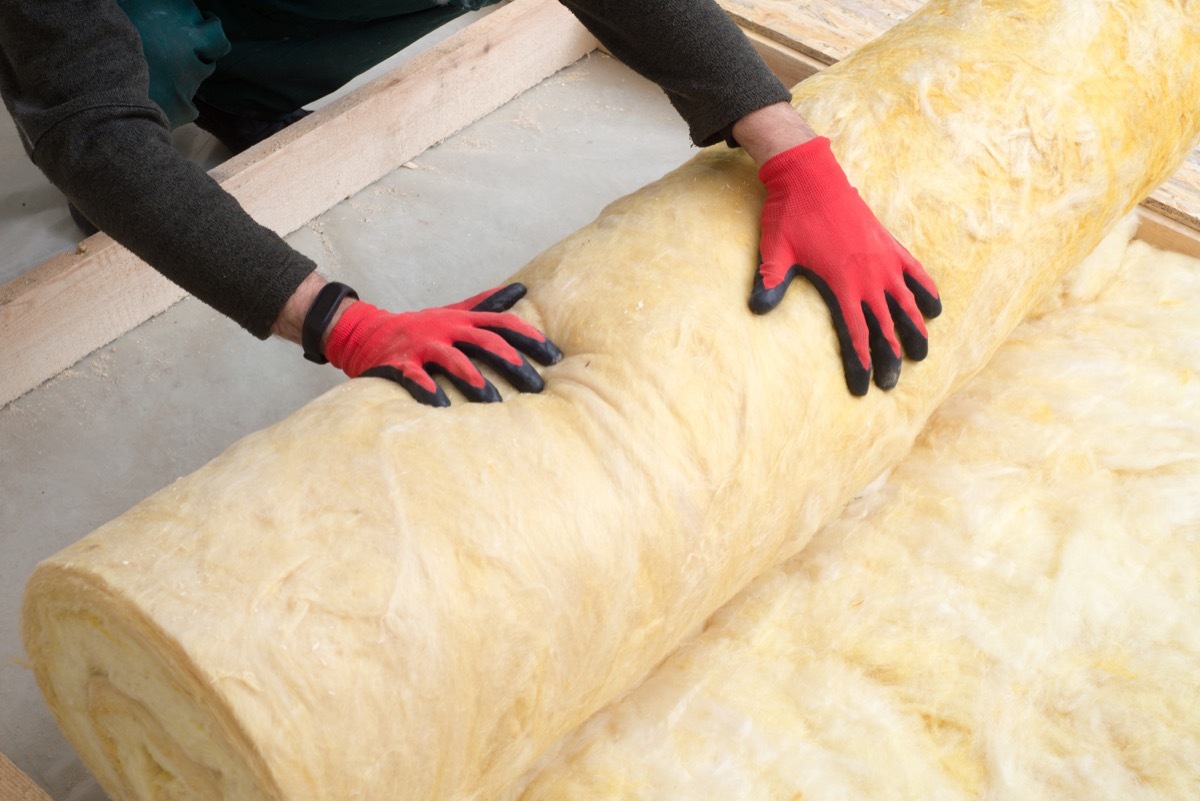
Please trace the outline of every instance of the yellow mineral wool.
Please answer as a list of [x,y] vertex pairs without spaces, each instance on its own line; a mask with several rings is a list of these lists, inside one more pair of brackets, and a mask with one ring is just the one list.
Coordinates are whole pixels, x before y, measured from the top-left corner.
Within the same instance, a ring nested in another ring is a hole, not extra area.
[[[594,717],[534,773],[524,800],[790,798],[806,799],[1050,801],[1057,798],[1190,800],[1200,794],[1200,716],[1195,688],[1200,659],[1200,390],[1179,378],[1180,369],[1200,370],[1200,261],[1129,242],[1129,227],[1071,276],[1066,286],[1110,276],[1094,298],[1067,293],[1061,309],[1021,325],[984,370],[937,411],[912,451],[893,472],[820,532],[802,554],[753,583],[627,698]],[[1180,302],[1165,313],[1157,303],[1164,295]],[[1025,410],[1046,405],[1052,412],[1042,420]]]
[[[1136,202],[1182,162],[1200,132],[1200,5],[1167,2],[1072,2],[935,3],[798,90],[797,102],[816,130],[830,137],[848,173],[886,225],[924,264],[940,287],[946,312],[933,323],[930,358],[906,367],[898,389],[856,400],[846,392],[827,310],[813,291],[797,291],[767,317],[747,313],[762,190],[748,158],[718,147],[604,211],[596,222],[546,252],[516,275],[532,292],[519,309],[569,354],[548,373],[547,390],[494,405],[429,410],[383,380],[350,381],[219,457],[42,564],[29,579],[22,632],[39,683],[64,732],[113,798],[128,799],[489,799],[509,790],[548,748],[630,690],[752,579],[794,555],[866,485],[901,460],[937,405],[985,362],[1018,323]],[[933,686],[923,642],[895,638],[877,676]],[[951,733],[961,711],[952,704],[930,726]]]

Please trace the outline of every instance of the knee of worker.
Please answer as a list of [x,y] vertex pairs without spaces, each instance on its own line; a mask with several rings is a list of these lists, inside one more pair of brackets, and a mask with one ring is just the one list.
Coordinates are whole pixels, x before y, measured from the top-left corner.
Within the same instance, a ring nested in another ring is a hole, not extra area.
[[216,62],[230,52],[231,46],[218,19],[201,11],[192,0],[118,0],[120,6],[139,32],[149,72],[149,98],[161,107],[173,128],[196,119],[197,111],[192,101],[201,84],[213,74]]

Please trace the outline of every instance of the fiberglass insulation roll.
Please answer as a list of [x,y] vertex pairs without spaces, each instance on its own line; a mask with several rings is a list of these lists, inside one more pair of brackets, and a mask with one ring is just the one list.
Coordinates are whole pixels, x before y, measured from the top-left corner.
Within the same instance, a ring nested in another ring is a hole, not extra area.
[[717,147],[604,211],[596,222],[552,248],[518,274],[532,295],[519,309],[569,354],[547,373],[548,389],[491,406],[422,407],[385,380],[352,380],[254,436],[39,566],[28,586],[22,631],[40,686],[65,733],[111,795],[121,799],[447,799],[494,796],[509,789],[549,746],[629,689],[755,576],[794,554],[867,483],[902,458],[938,402],[985,361],[1034,303],[1188,153],[1200,127],[1200,7],[1169,2],[933,3],[875,43],[798,88],[797,104],[816,130],[830,137],[848,173],[887,227],[919,258],[940,286],[946,312],[931,324],[931,356],[906,368],[898,389],[856,400],[846,393],[828,313],[814,291],[797,286],[780,309],[761,319],[746,312],[763,192],[745,155]]
[[1200,416],[1200,260],[1129,242],[1133,226],[1125,225],[1067,278],[1060,308],[1022,323],[982,371],[936,411],[913,449],[888,477],[860,495],[797,556],[760,577],[710,619],[703,634],[679,650],[628,696],[595,716],[532,772],[524,801],[803,799],[807,801],[1061,801],[1192,801],[1200,796]]

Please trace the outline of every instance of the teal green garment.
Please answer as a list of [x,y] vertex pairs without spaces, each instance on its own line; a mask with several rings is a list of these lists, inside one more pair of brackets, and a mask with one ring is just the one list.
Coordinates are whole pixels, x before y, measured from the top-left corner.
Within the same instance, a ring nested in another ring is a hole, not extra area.
[[204,81],[214,74],[216,62],[231,52],[231,44],[223,33],[221,23],[215,18],[202,12],[191,0],[118,0],[118,4],[138,29],[149,68],[149,97],[162,108],[173,128],[196,119],[197,112],[192,100]]
[[433,0],[365,0],[361,3],[319,0],[117,0],[140,32],[150,72],[150,95],[176,127],[197,118],[194,96],[225,112],[257,120],[274,121],[331,92],[452,19],[499,0],[456,0],[440,5]]

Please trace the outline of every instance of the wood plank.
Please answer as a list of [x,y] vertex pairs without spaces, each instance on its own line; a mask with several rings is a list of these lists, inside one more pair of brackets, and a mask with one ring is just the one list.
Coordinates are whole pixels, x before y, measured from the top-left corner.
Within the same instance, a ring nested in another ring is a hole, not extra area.
[[[832,64],[883,33],[924,5],[923,0],[733,0],[717,0],[744,30],[754,33],[752,40],[777,75],[790,86],[797,82],[790,76],[802,73],[812,64]],[[1170,219],[1200,236],[1200,148],[1196,148],[1182,167],[1142,204],[1143,208]],[[1182,246],[1179,230],[1175,229],[1171,236],[1164,239]],[[1154,222],[1146,231],[1166,230]]]
[[[514,0],[403,66],[318,111],[273,138],[215,168],[211,173],[257,220],[283,235],[293,230],[594,49],[597,43],[557,0]],[[0,406],[14,399],[183,298],[183,292],[111,239],[101,233],[84,241],[76,252],[51,259],[0,288]]]
[[1200,147],[1190,154],[1187,162],[1165,183],[1153,193],[1147,203],[1164,214],[1195,228],[1200,217]]
[[50,801],[49,796],[31,779],[22,772],[4,755],[0,753],[0,801]]
[[1180,222],[1157,211],[1145,203],[1138,207],[1139,225],[1135,237],[1157,248],[1178,252],[1196,258],[1200,258],[1200,233],[1192,226]]
[[924,4],[924,0],[789,0],[717,0],[721,5],[744,29],[751,30],[827,64],[835,63],[909,16]]
[[[515,0],[403,67],[318,112],[269,141],[218,167],[212,174],[261,222],[282,234],[291,231],[595,47],[595,41],[553,0]],[[99,234],[85,241],[76,253],[54,258],[0,288],[0,405],[10,401],[179,300],[185,294],[108,237]],[[891,27],[921,5],[917,0],[819,0],[800,4],[790,0],[719,0],[747,30],[757,50],[786,83],[795,84]],[[1200,149],[1187,165],[1148,200],[1146,234],[1182,247],[1183,230],[1200,231]],[[448,82],[456,87],[448,96],[438,90]],[[1169,228],[1159,217],[1177,223]]]
[[794,86],[819,71],[826,64],[773,39],[752,30],[744,29],[745,34],[760,56],[772,71],[788,87]]

